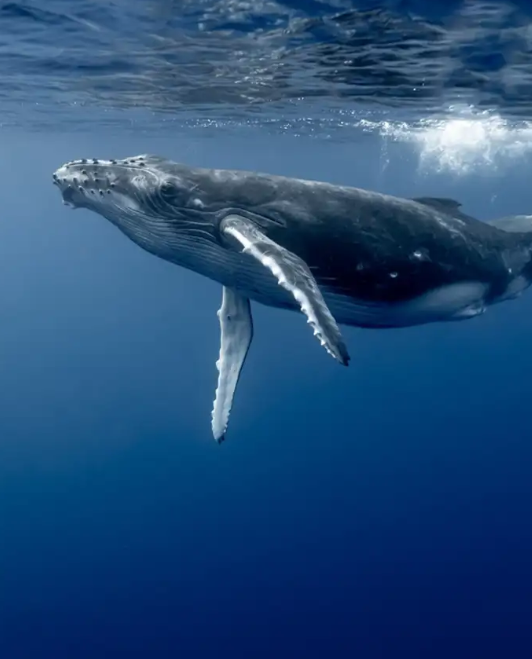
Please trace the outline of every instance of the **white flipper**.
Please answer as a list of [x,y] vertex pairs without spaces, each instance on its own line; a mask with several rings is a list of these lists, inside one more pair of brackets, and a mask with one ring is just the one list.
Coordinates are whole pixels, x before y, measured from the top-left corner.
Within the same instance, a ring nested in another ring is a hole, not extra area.
[[237,215],[231,215],[222,220],[221,231],[237,240],[242,246],[244,252],[251,255],[272,272],[279,284],[293,295],[321,344],[334,358],[344,365],[348,365],[350,358],[337,324],[328,307],[310,270],[303,260],[270,239],[251,221]]
[[223,287],[222,305],[218,312],[221,332],[221,343],[219,359],[216,364],[219,372],[218,382],[212,414],[212,430],[214,438],[219,443],[223,441],[227,429],[228,421],[236,388],[253,336],[253,325],[249,299],[241,295],[231,288]]

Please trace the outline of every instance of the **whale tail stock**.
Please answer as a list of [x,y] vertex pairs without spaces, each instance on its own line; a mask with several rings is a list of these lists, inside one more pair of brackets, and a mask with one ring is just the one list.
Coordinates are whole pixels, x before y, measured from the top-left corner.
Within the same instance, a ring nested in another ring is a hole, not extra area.
[[509,216],[486,221],[486,223],[499,229],[511,233],[521,233],[523,234],[532,233],[532,215],[518,215],[514,216]]
[[[484,221],[485,223],[503,232],[517,234],[521,234],[522,239],[516,236],[517,241],[530,253],[531,264],[526,268],[530,270],[530,278],[532,281],[532,215],[523,215],[507,216]],[[467,221],[472,221],[477,222],[476,218],[466,214],[461,211],[461,203],[453,199],[434,197],[419,197],[412,200],[430,207],[454,217]]]
[[[532,215],[523,215],[507,216],[485,221],[485,223],[497,229],[506,233],[516,234],[514,245],[518,245],[529,254],[528,262],[524,267],[522,273],[530,284],[532,281]],[[412,199],[415,201],[467,222],[472,220],[474,222],[478,221],[473,217],[462,212],[461,209],[461,203],[453,199],[434,197],[421,197]]]
[[515,216],[508,216],[487,221],[486,223],[502,231],[509,233],[518,234],[514,237],[519,241],[520,246],[528,252],[529,256],[528,262],[522,270],[522,274],[528,282],[528,284],[532,283],[532,215],[517,215]]

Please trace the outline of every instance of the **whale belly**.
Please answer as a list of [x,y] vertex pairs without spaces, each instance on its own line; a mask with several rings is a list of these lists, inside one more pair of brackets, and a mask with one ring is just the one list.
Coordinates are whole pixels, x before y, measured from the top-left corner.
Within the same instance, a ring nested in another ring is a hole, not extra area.
[[332,314],[340,324],[372,328],[383,328],[404,327],[437,322],[468,319],[484,313],[487,307],[486,298],[489,286],[478,282],[460,282],[429,291],[419,296],[406,301],[395,303],[369,303],[365,301],[357,301],[350,297],[337,295],[325,296]]
[[[450,320],[468,319],[485,312],[488,286],[482,282],[466,281],[455,283],[431,290],[409,300],[395,303],[373,302],[340,294],[323,284],[319,287],[331,312],[338,324],[372,328],[384,328],[403,327]],[[196,244],[185,250],[180,250],[180,259],[168,258],[180,265],[236,290],[250,299],[264,305],[279,308],[299,310],[295,300],[277,281],[271,273],[249,256],[228,250],[212,243]]]
[[[324,285],[320,289],[333,316],[339,324],[371,328],[402,327],[451,320],[460,320],[474,317],[485,312],[488,287],[485,283],[473,281],[469,282],[459,282],[432,290],[409,300],[395,303],[373,302],[339,294]],[[297,310],[298,308],[292,296],[279,286],[275,278],[262,268],[253,266],[248,268],[235,267],[232,285],[249,298],[257,302],[269,306]]]

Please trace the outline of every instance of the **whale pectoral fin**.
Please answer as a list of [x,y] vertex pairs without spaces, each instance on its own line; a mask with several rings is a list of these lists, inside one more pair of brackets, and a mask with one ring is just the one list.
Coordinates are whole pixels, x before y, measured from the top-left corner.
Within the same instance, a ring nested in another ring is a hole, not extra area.
[[216,364],[219,374],[212,416],[212,430],[214,438],[219,444],[223,441],[227,429],[229,417],[237,384],[253,337],[253,324],[249,299],[241,295],[231,288],[223,287],[222,306],[218,311],[221,333],[221,342],[219,359]]
[[293,295],[314,331],[315,335],[328,352],[343,365],[348,365],[350,358],[337,324],[328,307],[310,270],[304,261],[269,238],[250,220],[236,215],[229,215],[222,221],[221,230],[224,234],[231,236],[243,247],[243,251],[256,259],[275,276],[279,284]]

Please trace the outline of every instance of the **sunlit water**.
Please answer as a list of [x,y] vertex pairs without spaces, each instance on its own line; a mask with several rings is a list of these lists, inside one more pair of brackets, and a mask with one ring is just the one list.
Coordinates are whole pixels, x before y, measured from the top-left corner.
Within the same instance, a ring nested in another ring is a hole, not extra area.
[[0,3],[2,82],[0,89],[2,215],[0,243],[0,535],[0,659],[266,657],[475,659],[531,657],[531,438],[529,386],[532,369],[532,293],[489,310],[483,317],[462,323],[383,331],[343,329],[352,358],[350,369],[339,368],[317,345],[301,315],[254,306],[255,338],[236,401],[227,442],[216,447],[209,428],[218,352],[219,286],[142,252],[99,216],[64,207],[50,175],[68,159],[155,153],[194,165],[249,169],[370,188],[402,196],[450,196],[479,219],[532,212],[527,5],[491,3],[381,3],[381,10],[338,0],[334,2],[102,2]]

